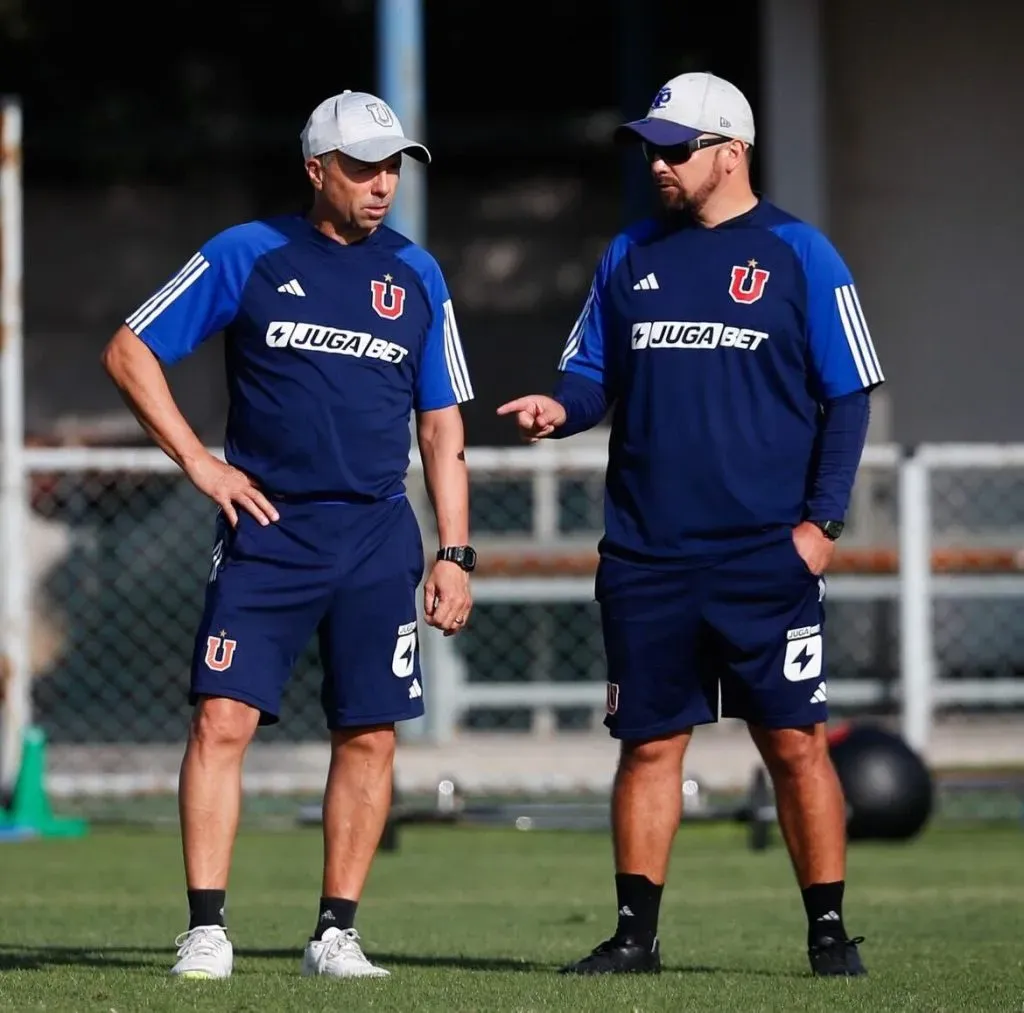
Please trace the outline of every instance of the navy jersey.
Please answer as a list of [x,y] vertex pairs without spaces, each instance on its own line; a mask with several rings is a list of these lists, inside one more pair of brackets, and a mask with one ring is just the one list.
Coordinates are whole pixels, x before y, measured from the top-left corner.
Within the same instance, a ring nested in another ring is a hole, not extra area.
[[359,243],[343,245],[325,236],[303,218],[292,216],[237,225],[213,237],[160,289],[125,321],[165,365],[180,360],[213,334],[224,331],[229,404],[224,456],[271,494],[376,501],[402,494],[409,460],[411,412],[445,408],[472,399],[473,392],[448,290],[438,264],[426,251],[384,226]]
[[601,384],[614,407],[610,437],[604,549],[656,560],[703,561],[766,541],[803,520],[821,406],[827,400],[876,387],[884,380],[849,269],[821,232],[762,200],[749,212],[712,228],[651,219],[615,237],[599,264],[586,303],[564,349],[559,368]]

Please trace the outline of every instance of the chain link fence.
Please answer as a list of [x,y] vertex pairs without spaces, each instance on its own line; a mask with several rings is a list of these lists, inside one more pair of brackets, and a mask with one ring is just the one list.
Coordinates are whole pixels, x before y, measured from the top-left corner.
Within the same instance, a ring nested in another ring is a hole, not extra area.
[[[175,469],[111,466],[44,470],[38,462],[31,467],[27,554],[31,562],[32,716],[64,757],[64,769],[136,770],[137,764],[176,765],[188,723],[187,689],[194,630],[200,616],[213,543],[214,508]],[[601,728],[605,673],[597,604],[593,600],[593,566],[602,526],[603,452],[595,445],[552,463],[536,449],[470,451],[473,535],[482,560],[473,584],[476,605],[470,625],[458,638],[422,637],[444,651],[424,649],[429,735],[431,711],[448,710],[451,732],[464,737],[489,733],[560,734]],[[1019,622],[1023,578],[1013,573],[1024,555],[1024,468],[933,468],[930,475],[932,540],[936,570],[932,607],[937,675],[944,685],[969,684],[955,706],[1011,709],[1024,701],[1024,630]],[[828,584],[827,642],[830,704],[836,713],[893,713],[899,708],[900,666],[898,539],[900,511],[897,455],[869,452],[859,474],[849,519]],[[298,662],[284,697],[281,723],[260,730],[261,746],[319,744],[326,738],[319,702],[320,664],[312,641]],[[426,533],[433,525],[415,467],[408,483]]]
[[[1024,706],[1024,625],[1021,621],[1024,594],[1017,574],[1024,566],[1024,467],[948,466],[939,460],[930,470],[932,537],[937,570],[951,573],[948,589],[935,599],[933,609],[937,667],[943,678],[960,681],[975,680],[982,684],[971,709],[997,708],[1003,711]],[[1019,680],[1017,692],[991,692],[999,680],[1006,686],[1009,680]]]
[[[459,656],[466,684],[476,686],[561,682],[603,684],[598,706],[471,706],[460,711],[459,727],[477,731],[573,731],[599,727],[604,714],[603,686],[605,673],[598,607],[593,600],[592,557],[603,526],[603,468],[596,467],[583,474],[567,468],[553,475],[512,475],[474,470],[473,494],[474,536],[483,550],[483,572],[475,581],[476,601],[472,623],[450,648]],[[864,465],[858,478],[848,528],[844,535],[844,572],[830,583],[827,632],[831,686],[847,683],[846,708],[891,711],[899,663],[898,619],[893,586],[885,587],[875,580],[878,594],[860,584],[879,565],[878,554],[892,556],[899,502],[895,468],[887,462]],[[518,579],[527,580],[541,570],[553,581],[577,580],[577,600],[505,601],[486,593],[490,580],[504,587]],[[487,557],[500,557],[504,565],[488,568]]]
[[[33,712],[53,743],[138,744],[182,742],[187,727],[189,671],[194,630],[200,618],[213,545],[215,507],[180,475],[133,472],[69,472],[36,475],[32,483],[31,556],[44,563],[36,575],[32,618],[34,651]],[[312,643],[297,665],[282,708],[287,720],[265,730],[266,741],[323,738],[316,659]]]
[[[176,471],[89,471],[36,472],[31,478],[30,552],[32,575],[33,714],[54,744],[179,744],[189,720],[186,698],[193,633],[201,612],[212,547],[214,508]],[[602,523],[603,470],[593,469],[555,474],[509,474],[500,470],[473,471],[472,529],[483,559],[473,620],[466,631],[446,644],[456,653],[467,684],[603,683],[605,678],[597,606],[592,600],[592,560]],[[837,595],[830,608],[829,631],[832,678],[894,682],[897,662],[894,602]],[[539,707],[528,704],[512,707],[474,707],[458,712],[461,731],[513,731],[582,729],[595,727],[601,716],[595,705]],[[285,695],[280,724],[260,731],[263,743],[321,740],[325,733],[319,705],[319,664],[312,641],[299,661]],[[859,481],[867,491],[850,525],[848,545],[873,547],[881,525],[891,531],[895,507],[892,471],[866,468]],[[504,559],[508,573],[531,576],[531,565],[544,565],[542,581],[574,580],[577,591],[566,600],[502,600],[482,592],[493,579],[487,560]]]

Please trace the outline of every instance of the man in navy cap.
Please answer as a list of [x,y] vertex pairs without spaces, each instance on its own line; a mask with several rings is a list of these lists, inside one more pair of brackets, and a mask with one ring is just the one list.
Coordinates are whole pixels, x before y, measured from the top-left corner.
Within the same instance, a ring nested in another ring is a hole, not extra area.
[[560,358],[561,376],[553,396],[529,395],[502,405],[497,412],[515,417],[523,439],[563,438],[590,428],[612,413],[605,501],[605,527],[596,582],[608,668],[606,725],[622,745],[612,799],[618,923],[614,935],[564,971],[589,974],[660,971],[658,912],[670,851],[681,816],[683,757],[695,726],[729,716],[745,720],[774,783],[780,827],[793,862],[808,921],[807,952],[815,975],[864,974],[857,943],[844,929],[845,806],[826,739],[827,687],[824,660],[824,577],[840,535],[867,431],[869,392],[884,380],[850,271],[824,235],[752,192],[749,170],[755,131],[751,107],[736,86],[709,73],[676,76],[659,90],[646,117],[620,126],[616,139],[641,148],[664,211],[614,237],[601,259],[585,304]]

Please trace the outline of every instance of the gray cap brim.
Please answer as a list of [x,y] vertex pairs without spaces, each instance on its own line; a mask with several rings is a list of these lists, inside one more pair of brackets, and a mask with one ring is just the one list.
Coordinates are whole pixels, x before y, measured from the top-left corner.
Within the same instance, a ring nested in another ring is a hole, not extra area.
[[425,145],[400,137],[378,137],[341,146],[337,149],[350,157],[366,163],[376,163],[384,161],[399,153],[407,154],[418,161],[428,165],[431,161],[431,156]]

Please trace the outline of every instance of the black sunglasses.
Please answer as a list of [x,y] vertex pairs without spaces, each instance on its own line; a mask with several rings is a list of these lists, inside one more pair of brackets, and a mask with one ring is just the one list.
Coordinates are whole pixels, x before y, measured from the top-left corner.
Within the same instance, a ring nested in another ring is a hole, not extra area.
[[733,138],[721,136],[698,138],[678,144],[665,146],[657,146],[645,141],[641,144],[644,156],[649,163],[657,159],[661,159],[667,164],[675,165],[684,163],[698,150],[730,142]]

